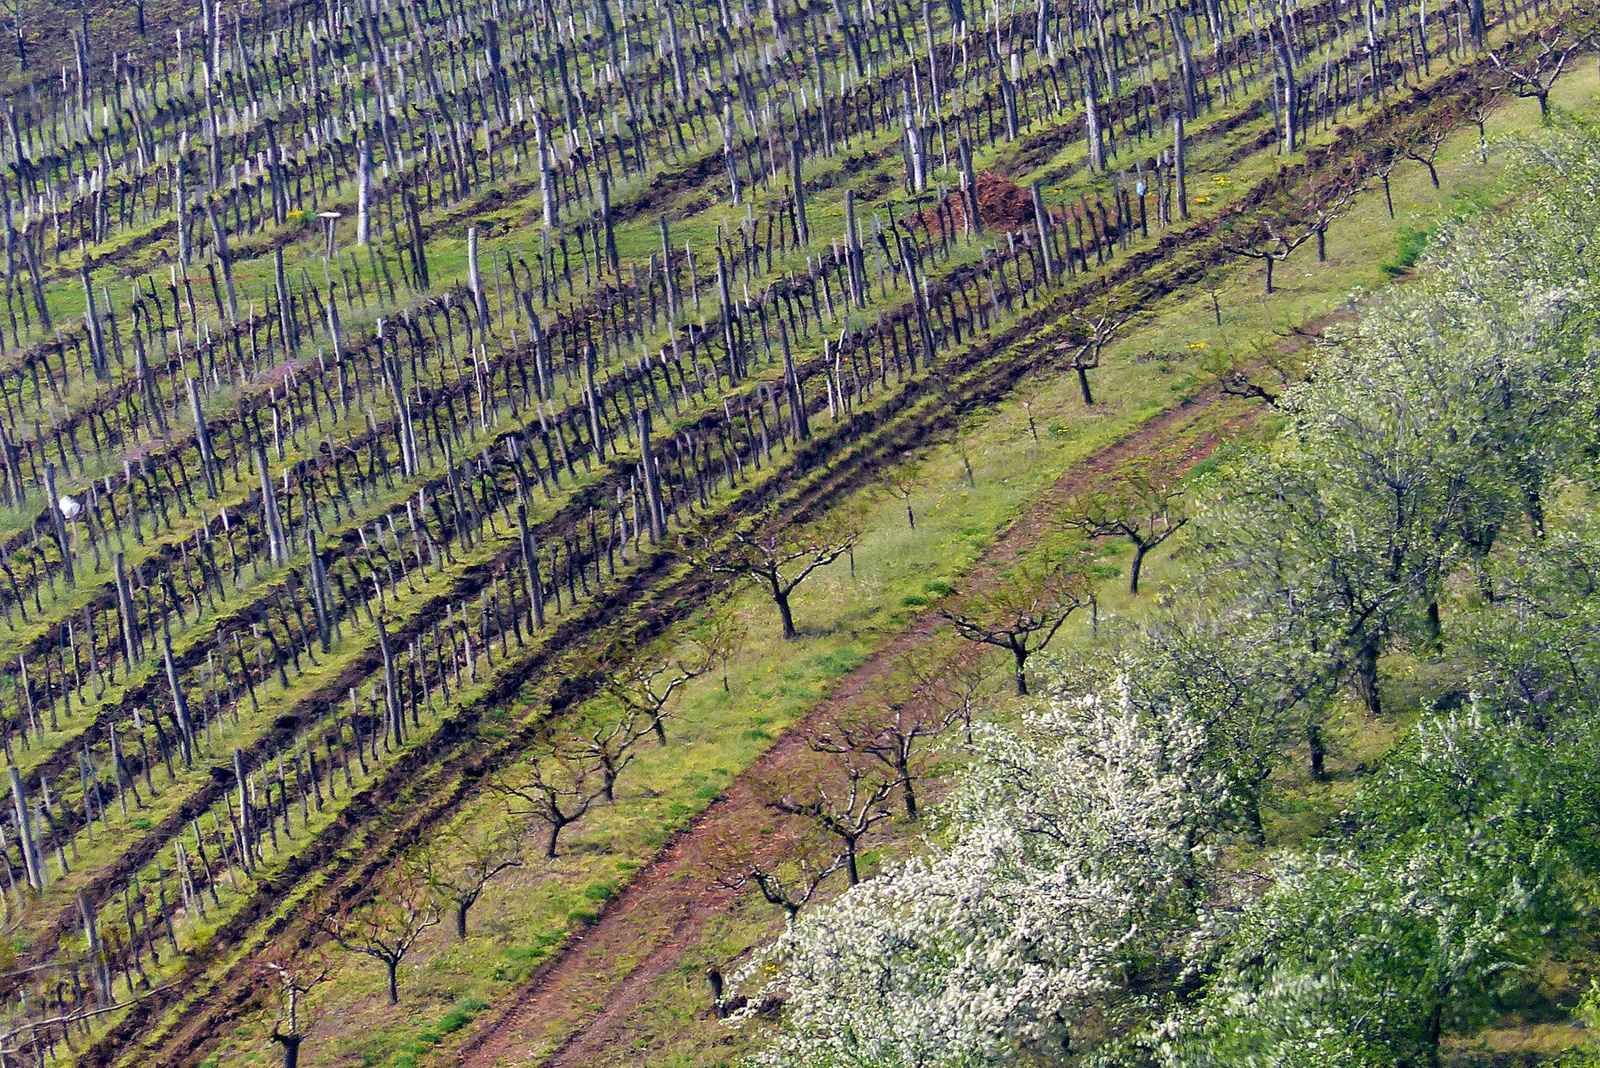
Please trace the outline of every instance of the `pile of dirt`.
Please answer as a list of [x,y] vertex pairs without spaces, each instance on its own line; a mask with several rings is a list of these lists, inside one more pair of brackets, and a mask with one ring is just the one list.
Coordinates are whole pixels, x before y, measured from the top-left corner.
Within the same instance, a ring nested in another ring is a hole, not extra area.
[[[979,218],[984,229],[1000,232],[1014,231],[1034,224],[1034,218],[1031,193],[1005,176],[990,172],[981,172],[975,176]],[[966,206],[960,191],[946,197],[945,208],[931,207],[921,213],[918,224],[953,237],[965,230]],[[1059,217],[1059,212],[1051,211],[1052,216]]]

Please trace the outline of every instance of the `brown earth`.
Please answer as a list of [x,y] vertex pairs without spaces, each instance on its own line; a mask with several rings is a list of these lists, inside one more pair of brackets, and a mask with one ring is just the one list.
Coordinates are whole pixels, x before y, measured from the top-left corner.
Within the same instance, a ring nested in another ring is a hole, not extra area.
[[[985,229],[998,232],[1013,232],[1034,224],[1034,218],[1031,193],[1003,175],[991,172],[980,172],[973,177],[977,195],[979,219]],[[966,206],[961,193],[952,193],[945,198],[945,213],[936,207],[925,209],[918,217],[918,224],[929,230],[937,230],[950,238],[964,231],[966,224]],[[1059,217],[1059,212],[1051,212],[1053,216]]]

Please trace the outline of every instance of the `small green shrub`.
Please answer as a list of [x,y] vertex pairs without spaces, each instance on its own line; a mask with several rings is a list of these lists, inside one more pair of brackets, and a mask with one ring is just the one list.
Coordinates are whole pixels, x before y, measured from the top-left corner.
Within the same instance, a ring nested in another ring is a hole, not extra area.
[[1416,265],[1425,249],[1429,236],[1427,231],[1408,226],[1402,226],[1398,231],[1396,254],[1389,260],[1385,261],[1378,266],[1387,280],[1394,280]]

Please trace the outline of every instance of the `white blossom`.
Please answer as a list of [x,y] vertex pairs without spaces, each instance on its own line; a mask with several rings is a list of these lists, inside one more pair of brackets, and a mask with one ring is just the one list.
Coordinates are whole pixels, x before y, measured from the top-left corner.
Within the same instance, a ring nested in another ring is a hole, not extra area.
[[1209,853],[1202,833],[1222,804],[1222,782],[1205,768],[1205,733],[1180,710],[1139,713],[1120,686],[1111,696],[1047,701],[1014,730],[988,724],[974,728],[975,760],[942,809],[949,844],[848,891],[838,901],[802,916],[777,942],[758,954],[737,981],[755,996],[781,996],[787,1008],[786,1026],[759,1058],[765,1065],[962,1066],[1006,1061],[1024,1049],[1042,1052],[1064,1049],[1083,1013],[1141,969],[1171,957],[1195,922]]

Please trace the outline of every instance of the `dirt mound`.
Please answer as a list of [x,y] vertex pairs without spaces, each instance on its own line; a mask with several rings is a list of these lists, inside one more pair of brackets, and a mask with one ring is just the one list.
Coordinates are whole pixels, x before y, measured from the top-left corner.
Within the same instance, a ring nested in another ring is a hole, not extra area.
[[[985,229],[1002,232],[1014,231],[1034,224],[1031,192],[1002,175],[990,172],[981,172],[975,176],[979,219]],[[943,210],[936,206],[923,210],[918,221],[929,229],[953,236],[965,230],[966,206],[960,191],[946,197]],[[1051,211],[1051,216],[1059,218],[1059,212]]]

